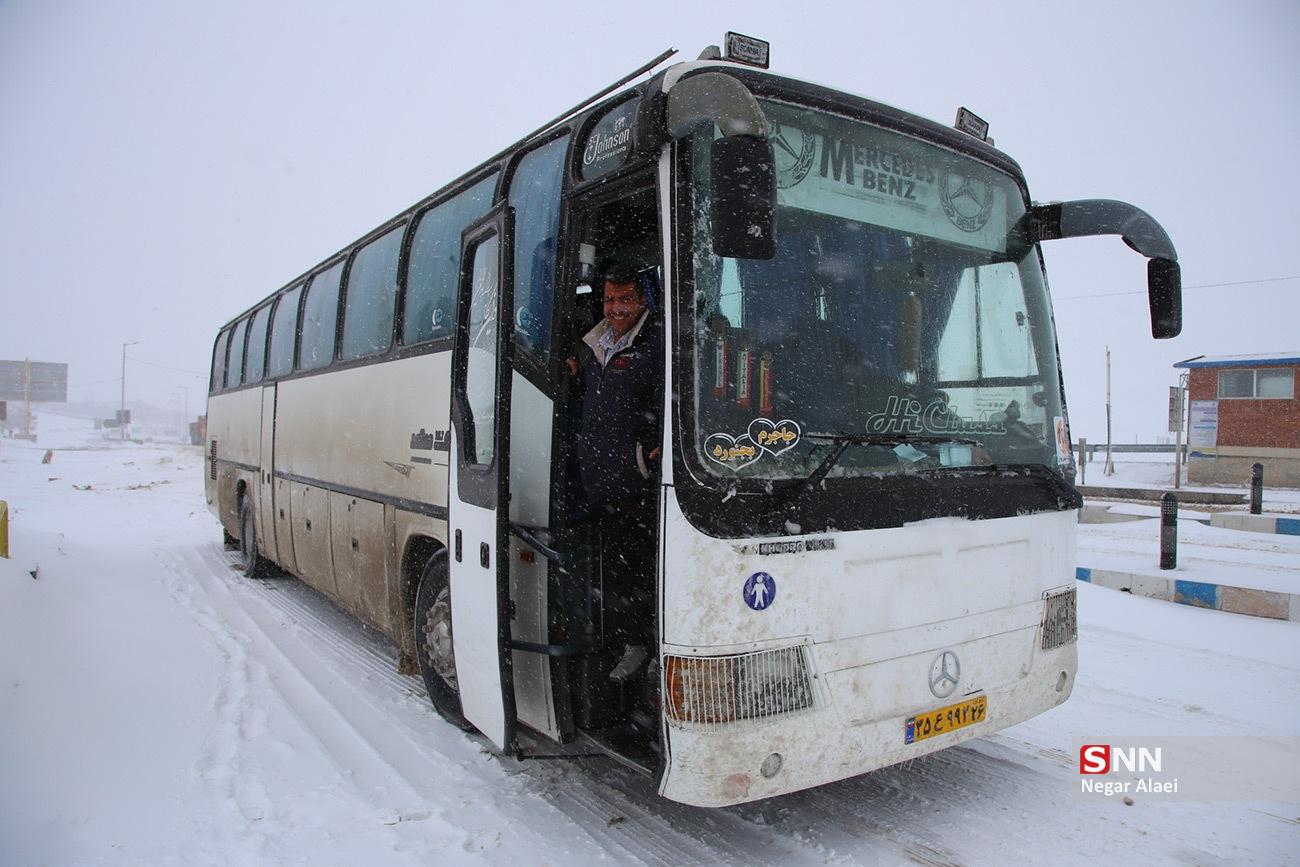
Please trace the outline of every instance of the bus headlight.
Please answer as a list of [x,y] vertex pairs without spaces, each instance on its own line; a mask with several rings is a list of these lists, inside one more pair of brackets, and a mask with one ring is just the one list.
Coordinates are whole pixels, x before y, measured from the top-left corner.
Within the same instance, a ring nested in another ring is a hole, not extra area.
[[814,707],[815,700],[806,656],[802,647],[790,647],[738,655],[703,657],[665,656],[666,712],[671,720],[688,723],[715,724],[748,719],[759,719]]

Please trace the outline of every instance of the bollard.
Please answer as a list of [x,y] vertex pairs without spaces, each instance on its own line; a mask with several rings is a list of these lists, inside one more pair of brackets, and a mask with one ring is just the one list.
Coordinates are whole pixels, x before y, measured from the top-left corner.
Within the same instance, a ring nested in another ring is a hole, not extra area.
[[6,501],[0,500],[0,558],[9,558],[8,535],[8,510]]
[[1262,514],[1263,476],[1263,465],[1255,462],[1252,466],[1252,473],[1250,489],[1250,513],[1257,515]]
[[1172,493],[1167,492],[1162,496],[1161,507],[1160,554],[1160,569],[1165,570],[1171,570],[1176,568],[1177,558],[1177,520],[1178,502],[1176,496]]

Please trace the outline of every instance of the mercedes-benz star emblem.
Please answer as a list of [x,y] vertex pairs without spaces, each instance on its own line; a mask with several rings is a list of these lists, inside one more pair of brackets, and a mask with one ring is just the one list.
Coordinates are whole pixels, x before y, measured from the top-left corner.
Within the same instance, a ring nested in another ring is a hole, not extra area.
[[771,121],[769,139],[773,147],[778,188],[787,189],[800,183],[808,174],[814,158],[816,143],[814,135],[792,126],[785,126],[777,121]]
[[942,699],[949,697],[955,690],[958,685],[960,674],[960,663],[956,654],[952,651],[944,651],[936,657],[931,666],[929,676],[929,688],[936,697]]

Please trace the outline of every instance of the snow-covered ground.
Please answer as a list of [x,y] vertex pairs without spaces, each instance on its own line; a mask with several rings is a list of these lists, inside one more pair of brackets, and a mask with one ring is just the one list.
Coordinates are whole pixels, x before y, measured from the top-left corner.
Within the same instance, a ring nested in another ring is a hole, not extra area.
[[[842,783],[731,809],[698,810],[658,799],[647,780],[604,759],[518,762],[492,757],[480,741],[443,723],[430,708],[418,679],[397,675],[390,647],[295,579],[247,580],[236,572],[202,496],[202,454],[197,447],[105,443],[47,419],[39,446],[0,440],[0,498],[10,501],[12,560],[0,560],[0,864],[61,864],[729,864],[1288,863],[1300,858],[1300,804],[1134,797],[1131,805],[1079,795],[1078,747],[1124,737],[1201,736],[1227,750],[1245,734],[1300,737],[1300,625],[1188,608],[1080,584],[1080,673],[1072,700],[1049,713],[992,737]],[[1087,533],[1080,552],[1104,552],[1129,543]],[[1295,750],[1278,749],[1267,761],[1300,779]],[[1246,780],[1265,768],[1241,766]],[[1248,554],[1224,548],[1233,563]]]
[[[1300,594],[1300,537],[1267,533],[1248,532],[1205,526],[1180,510],[1176,570],[1160,571],[1160,521],[1157,508],[1145,507],[1156,515],[1120,523],[1080,524],[1078,541],[1078,565],[1096,569],[1151,575],[1216,584]],[[1122,514],[1142,513],[1142,507],[1119,507]]]

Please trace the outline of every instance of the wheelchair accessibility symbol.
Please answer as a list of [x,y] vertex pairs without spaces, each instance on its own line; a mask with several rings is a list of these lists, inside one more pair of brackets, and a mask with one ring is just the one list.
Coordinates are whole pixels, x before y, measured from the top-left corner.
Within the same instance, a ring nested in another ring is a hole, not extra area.
[[742,589],[742,595],[747,605],[755,611],[762,611],[771,605],[776,595],[776,583],[770,574],[763,572],[756,572],[747,579]]

